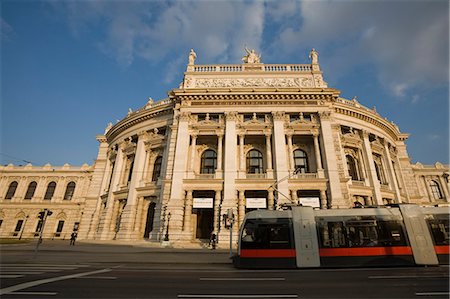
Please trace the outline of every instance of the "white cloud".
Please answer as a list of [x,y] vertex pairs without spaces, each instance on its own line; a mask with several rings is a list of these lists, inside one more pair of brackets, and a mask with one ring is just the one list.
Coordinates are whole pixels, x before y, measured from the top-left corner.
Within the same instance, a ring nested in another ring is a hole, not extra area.
[[15,35],[16,34],[12,26],[7,23],[2,17],[1,19],[1,24],[0,22],[1,32],[1,41],[4,42],[10,41]]
[[449,5],[447,1],[398,1],[392,2],[378,1],[303,1],[301,5],[301,12],[298,17],[299,21],[291,26],[285,26],[273,44],[285,54],[290,54],[302,48],[315,47],[320,51],[324,50],[328,65],[332,68],[334,78],[347,71],[353,70],[355,66],[367,64],[375,68],[380,82],[394,94],[401,97],[407,94],[415,87],[434,87],[448,83],[449,23],[448,9]]

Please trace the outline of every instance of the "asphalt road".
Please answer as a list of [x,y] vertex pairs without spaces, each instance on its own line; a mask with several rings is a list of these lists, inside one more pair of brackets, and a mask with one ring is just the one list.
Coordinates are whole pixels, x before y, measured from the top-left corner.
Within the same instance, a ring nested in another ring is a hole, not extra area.
[[[45,247],[36,258],[32,258],[33,251],[27,246],[4,246],[0,247],[2,256],[0,272],[1,284],[0,290],[1,298],[163,298],[425,298],[449,298],[449,266],[431,267],[384,268],[328,269],[270,270],[245,270],[232,268],[226,251],[213,251],[205,249],[183,251],[157,248],[140,248],[101,246],[70,248],[56,246]],[[74,256],[80,256],[74,262]]]

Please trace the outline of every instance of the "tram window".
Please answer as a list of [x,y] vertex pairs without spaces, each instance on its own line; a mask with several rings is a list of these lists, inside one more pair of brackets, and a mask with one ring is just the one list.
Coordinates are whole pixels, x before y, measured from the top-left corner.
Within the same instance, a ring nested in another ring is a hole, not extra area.
[[293,248],[293,237],[292,224],[290,219],[250,219],[246,221],[243,231],[241,242],[241,248],[244,249],[288,249]]
[[346,240],[346,233],[343,222],[319,222],[318,225],[319,229],[319,233],[320,247],[330,247],[334,248],[343,247],[347,247]]
[[408,245],[403,226],[401,221],[379,221],[378,224],[379,239],[378,240],[380,246],[404,246]]
[[378,234],[376,228],[376,221],[352,221],[346,223],[347,232],[349,247],[353,247],[378,246]]
[[427,220],[428,225],[432,235],[434,241],[434,245],[448,245],[449,243],[449,220],[448,218],[444,218],[438,217],[441,215],[434,215],[434,217],[430,215]]

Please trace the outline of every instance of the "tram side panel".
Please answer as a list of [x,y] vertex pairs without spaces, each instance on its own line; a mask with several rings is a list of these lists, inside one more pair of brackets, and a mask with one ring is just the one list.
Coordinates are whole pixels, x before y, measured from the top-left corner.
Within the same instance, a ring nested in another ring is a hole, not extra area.
[[385,266],[399,266],[414,265],[414,260],[412,250],[408,242],[403,224],[401,215],[398,209],[381,210],[375,209],[345,209],[347,210],[336,211],[332,214],[327,211],[323,212],[317,211],[316,218],[319,241],[319,248],[321,266],[328,267]]
[[414,256],[415,263],[418,265],[438,265],[438,261],[432,239],[423,214],[421,207],[414,205],[400,205],[399,207],[404,219],[404,221],[407,231],[408,236]]
[[313,207],[304,207],[300,206],[298,207],[292,207],[292,215],[296,254],[296,264],[298,268],[311,267],[320,267],[320,262],[318,242],[316,230],[316,225]]

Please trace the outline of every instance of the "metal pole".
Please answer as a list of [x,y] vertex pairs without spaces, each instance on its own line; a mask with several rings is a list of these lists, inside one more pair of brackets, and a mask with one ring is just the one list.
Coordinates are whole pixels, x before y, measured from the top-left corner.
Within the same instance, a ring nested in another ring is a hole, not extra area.
[[230,257],[234,256],[233,255],[232,246],[232,239],[233,223],[233,219],[231,219],[230,232]]
[[45,225],[48,212],[48,209],[44,209],[44,214],[41,230],[39,236],[38,241],[36,245],[35,251],[34,258],[36,258],[39,246],[42,242],[42,237]]
[[23,233],[25,229],[25,226],[29,217],[29,215],[26,216],[23,226],[22,227],[22,228],[19,238],[19,240],[21,240]]

